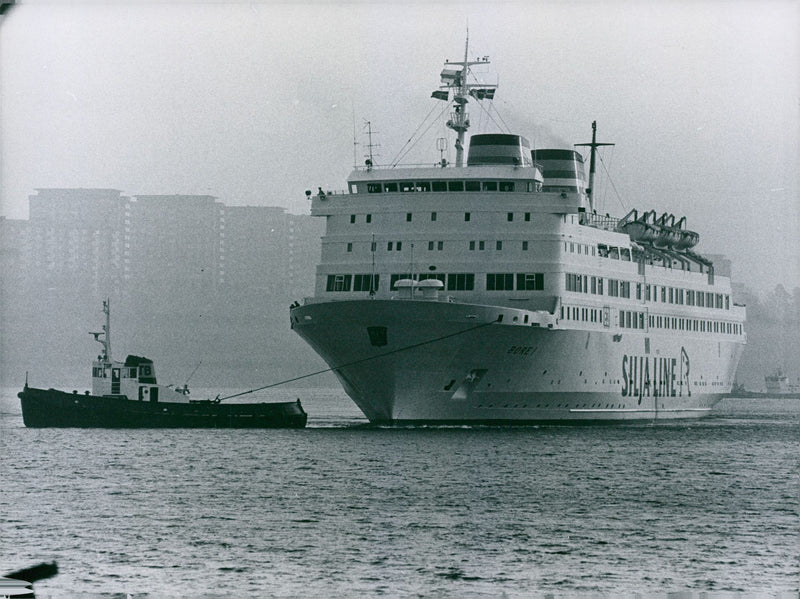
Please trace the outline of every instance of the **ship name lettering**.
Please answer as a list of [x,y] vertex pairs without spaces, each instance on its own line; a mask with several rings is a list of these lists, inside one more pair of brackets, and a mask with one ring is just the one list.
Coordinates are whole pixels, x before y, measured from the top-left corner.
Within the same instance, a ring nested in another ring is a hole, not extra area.
[[621,396],[626,397],[637,397],[640,405],[643,397],[679,397],[685,394],[691,396],[691,391],[689,385],[689,361],[687,352],[682,347],[681,358],[661,357],[637,355],[624,355],[622,359],[622,380]]

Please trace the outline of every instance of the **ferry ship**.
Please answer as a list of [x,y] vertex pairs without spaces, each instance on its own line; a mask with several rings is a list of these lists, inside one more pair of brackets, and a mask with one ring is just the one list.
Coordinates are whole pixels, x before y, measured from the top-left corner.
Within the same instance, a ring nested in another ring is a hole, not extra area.
[[476,82],[474,66],[489,64],[488,56],[470,60],[468,39],[463,61],[445,63],[434,99],[449,102],[448,127],[455,132],[455,165],[443,159],[426,165],[378,167],[370,160],[349,175],[346,192],[307,191],[313,215],[327,219],[314,295],[290,307],[291,327],[329,364],[348,394],[373,424],[458,423],[513,424],[548,422],[569,423],[688,418],[707,416],[717,401],[730,392],[745,341],[745,308],[732,302],[730,279],[715,271],[713,262],[692,250],[700,236],[686,228],[686,219],[644,207],[619,218],[597,213],[592,200],[597,147],[595,122],[588,147],[589,173],[587,181],[583,156],[573,148],[536,148],[522,135],[503,133],[473,134],[466,150],[470,102],[491,102],[498,87]]

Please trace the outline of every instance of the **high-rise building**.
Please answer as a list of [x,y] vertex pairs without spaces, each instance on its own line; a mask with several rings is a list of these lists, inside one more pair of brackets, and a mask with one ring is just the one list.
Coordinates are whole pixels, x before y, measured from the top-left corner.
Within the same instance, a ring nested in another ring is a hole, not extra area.
[[288,223],[289,219],[284,209],[275,207],[230,206],[225,208],[226,241],[225,266],[225,286],[249,297],[283,295],[286,291],[287,279],[289,274],[287,266],[287,251],[290,238]]
[[153,300],[165,299],[169,301],[194,299],[201,295],[212,294],[224,283],[225,237],[224,206],[212,196],[202,195],[137,195],[131,207],[131,273],[128,288],[137,293],[150,295]]
[[116,189],[67,189],[50,188],[40,189],[29,198],[29,241],[25,249],[34,287],[54,292],[63,296],[86,291],[102,294],[119,292],[129,270],[130,199]]

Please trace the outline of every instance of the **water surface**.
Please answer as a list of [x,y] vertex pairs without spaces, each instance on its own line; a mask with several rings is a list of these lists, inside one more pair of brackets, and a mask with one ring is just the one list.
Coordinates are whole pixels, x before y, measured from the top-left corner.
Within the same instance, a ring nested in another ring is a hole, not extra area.
[[800,574],[797,563],[800,402],[787,400],[723,400],[710,418],[699,421],[586,427],[552,426],[511,428],[457,427],[370,428],[340,390],[300,389],[262,394],[257,400],[301,399],[310,416],[305,430],[143,430],[25,429],[13,389],[0,397],[1,567],[3,572],[55,559],[60,575],[36,585],[37,597],[92,596],[144,597],[223,596],[318,597],[342,596],[507,597],[639,594],[662,596],[675,592],[796,596]]

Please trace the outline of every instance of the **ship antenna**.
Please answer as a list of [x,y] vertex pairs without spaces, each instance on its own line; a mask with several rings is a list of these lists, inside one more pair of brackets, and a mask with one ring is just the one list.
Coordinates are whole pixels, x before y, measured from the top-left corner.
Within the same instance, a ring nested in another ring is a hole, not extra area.
[[576,146],[591,146],[590,159],[589,182],[586,193],[589,203],[589,208],[590,212],[593,212],[594,208],[593,196],[596,152],[597,147],[604,146],[613,146],[616,144],[610,143],[602,143],[596,142],[596,121],[592,121],[592,141],[588,143],[573,144]]
[[356,119],[355,114],[354,105],[351,98],[352,117],[353,123],[353,134],[354,156],[354,160],[353,167],[354,169],[358,166],[357,151],[358,143],[356,133]]
[[375,294],[375,267],[376,269],[375,260],[375,251],[376,247],[375,236],[373,232],[372,237],[371,245],[372,263],[372,271],[370,281],[370,288],[369,292],[370,298],[374,298]]
[[366,127],[367,128],[368,142],[367,146],[368,150],[368,154],[364,154],[368,159],[367,165],[370,169],[374,165],[374,161],[373,148],[378,147],[380,144],[373,144],[372,139],[371,121],[365,121]]

